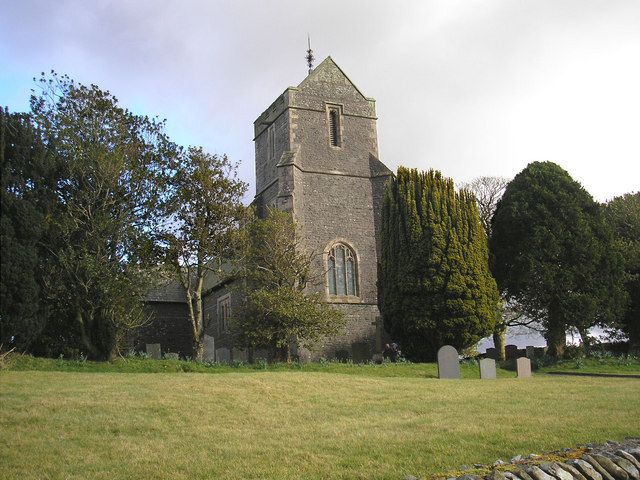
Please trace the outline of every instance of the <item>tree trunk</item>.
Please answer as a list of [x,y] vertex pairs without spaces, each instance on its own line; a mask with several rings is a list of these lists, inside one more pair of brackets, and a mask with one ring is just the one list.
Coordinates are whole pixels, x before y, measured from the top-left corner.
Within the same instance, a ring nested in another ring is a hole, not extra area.
[[577,328],[578,331],[581,337],[583,345],[584,353],[587,354],[591,351],[591,339],[588,334],[588,329],[582,328]]
[[506,361],[506,351],[505,347],[506,345],[506,341],[507,325],[503,323],[498,323],[493,333],[494,346],[496,350],[497,359],[501,361]]
[[198,267],[198,276],[196,286],[194,293],[194,315],[193,322],[194,330],[195,360],[202,363],[204,355],[204,349],[203,338],[204,334],[203,313],[202,288],[203,288],[204,274],[202,269]]
[[[99,356],[97,349],[91,340],[91,333],[90,335],[91,327],[91,322],[86,321],[83,315],[82,309],[79,306],[76,310],[76,321],[78,324],[80,330],[81,340],[87,351],[88,357],[93,360],[103,360]],[[89,333],[86,331],[89,330]]]
[[195,339],[194,346],[194,355],[195,359],[198,363],[203,361],[204,353],[204,344],[201,337],[199,337]]
[[555,324],[548,327],[545,337],[547,341],[548,349],[548,354],[553,357],[560,358],[564,355],[564,351],[566,346],[566,332],[562,324],[559,325]]

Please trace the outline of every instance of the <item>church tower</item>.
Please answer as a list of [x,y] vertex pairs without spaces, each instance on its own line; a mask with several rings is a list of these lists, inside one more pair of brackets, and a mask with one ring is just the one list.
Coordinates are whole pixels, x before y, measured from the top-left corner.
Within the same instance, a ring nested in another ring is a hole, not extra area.
[[385,180],[392,174],[378,159],[378,150],[375,101],[363,94],[329,56],[297,86],[287,88],[255,122],[256,196],[254,202],[260,212],[270,205],[293,213],[304,248],[315,254],[311,276],[318,280],[308,286],[309,292],[321,292],[326,301],[345,311],[348,319],[345,334],[327,339],[313,357],[350,357],[356,360],[367,360],[380,346],[380,331],[376,342],[376,328],[373,323],[379,315],[377,304],[377,266],[379,251],[380,214]]

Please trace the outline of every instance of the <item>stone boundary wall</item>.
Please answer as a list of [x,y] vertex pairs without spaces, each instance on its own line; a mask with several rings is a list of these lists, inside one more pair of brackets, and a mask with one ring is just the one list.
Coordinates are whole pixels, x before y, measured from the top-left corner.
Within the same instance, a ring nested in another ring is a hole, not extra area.
[[[499,460],[490,465],[474,464],[474,467],[460,466],[461,470],[470,470],[461,476],[436,476],[432,478],[451,480],[640,480],[640,438],[634,437],[621,442],[609,441],[603,445],[589,444],[577,449],[566,449],[547,455],[538,455],[532,454],[525,457],[519,455],[511,459],[509,463]],[[406,476],[403,480],[418,480],[412,476]]]

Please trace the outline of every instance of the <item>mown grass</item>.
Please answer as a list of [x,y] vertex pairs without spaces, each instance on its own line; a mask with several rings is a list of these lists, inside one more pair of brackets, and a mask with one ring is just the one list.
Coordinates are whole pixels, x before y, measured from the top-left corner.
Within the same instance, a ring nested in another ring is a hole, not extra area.
[[[519,454],[538,453],[587,442],[598,442],[640,434],[640,381],[633,379],[535,376],[530,379],[502,378],[493,381],[421,379],[418,364],[359,371],[404,371],[404,376],[347,375],[330,372],[266,371],[231,372],[224,375],[203,375],[190,373],[140,374],[16,371],[0,371],[0,469],[2,478],[87,478],[104,479],[155,478],[187,479],[200,478],[348,479],[355,478],[402,478],[408,474],[423,476],[457,468],[460,464],[485,463]],[[330,365],[344,370],[357,367]]]

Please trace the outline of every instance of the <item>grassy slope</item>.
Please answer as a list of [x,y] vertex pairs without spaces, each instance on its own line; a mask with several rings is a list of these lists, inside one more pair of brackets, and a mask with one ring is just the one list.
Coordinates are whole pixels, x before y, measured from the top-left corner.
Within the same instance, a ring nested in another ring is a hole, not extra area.
[[585,442],[640,434],[640,385],[639,380],[537,376],[531,379],[443,381],[420,378],[402,377],[347,376],[330,373],[270,372],[230,373],[226,375],[82,373],[0,371],[0,460],[5,478],[323,478],[401,478],[407,474],[422,475],[448,470],[464,463],[487,462],[521,453],[540,452]]

